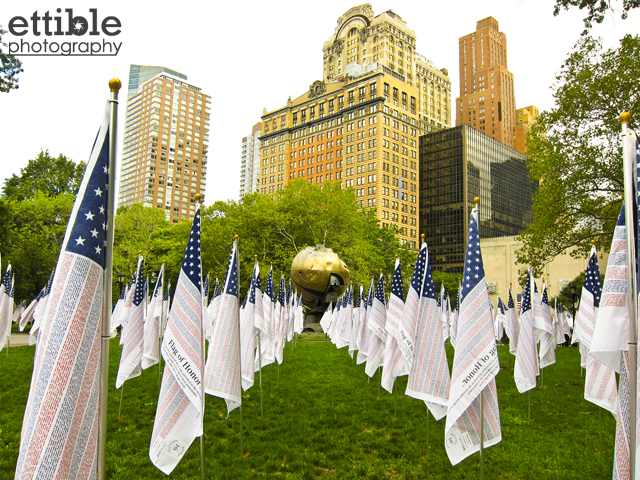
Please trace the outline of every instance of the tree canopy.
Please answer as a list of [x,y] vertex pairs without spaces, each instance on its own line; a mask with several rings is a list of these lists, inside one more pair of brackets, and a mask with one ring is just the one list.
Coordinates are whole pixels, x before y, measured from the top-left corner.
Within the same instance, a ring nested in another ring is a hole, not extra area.
[[30,160],[25,168],[22,168],[19,176],[15,174],[5,180],[3,190],[3,196],[7,199],[19,200],[33,199],[39,191],[49,197],[67,193],[76,194],[79,188],[86,166],[85,162],[76,163],[61,154],[55,158],[50,156],[48,150],[39,152],[36,158]]
[[533,203],[535,221],[522,236],[524,246],[518,253],[518,263],[532,263],[537,275],[543,266],[569,247],[576,246],[573,256],[587,256],[594,239],[598,248],[609,248],[623,196],[623,181],[620,113],[630,111],[636,126],[640,115],[640,84],[636,76],[640,68],[640,37],[627,35],[622,40],[619,48],[604,51],[601,41],[587,36],[581,39],[562,66],[552,90],[556,106],[540,115],[527,140],[530,176],[541,183]]
[[6,43],[2,42],[2,36],[7,32],[0,27],[0,92],[9,92],[10,90],[19,88],[17,74],[23,72],[22,63],[18,58],[13,55],[3,51],[3,47],[7,47]]
[[[583,18],[585,29],[581,35],[586,35],[593,26],[593,22],[598,23],[602,23],[608,10],[614,11],[611,1],[603,0],[556,0],[553,13],[555,17],[560,13],[561,9],[569,10],[570,7],[578,7],[581,9],[586,8],[588,12],[587,17]],[[622,0],[622,8],[621,18],[626,20],[629,10],[640,7],[640,0]]]

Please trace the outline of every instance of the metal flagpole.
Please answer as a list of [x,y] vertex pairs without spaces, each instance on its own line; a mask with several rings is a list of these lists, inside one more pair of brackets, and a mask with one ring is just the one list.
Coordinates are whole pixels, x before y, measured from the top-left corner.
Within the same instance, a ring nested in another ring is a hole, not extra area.
[[[625,211],[625,220],[627,236],[628,280],[628,292],[627,296],[629,309],[629,340],[628,344],[629,358],[629,429],[630,451],[630,478],[635,478],[636,466],[636,428],[637,376],[637,315],[636,296],[637,292],[636,277],[636,250],[635,241],[636,237],[634,216],[635,194],[634,173],[636,168],[634,152],[627,152],[627,148],[635,148],[623,140]],[[623,136],[627,136],[630,132],[629,126],[631,119],[631,113],[625,112],[620,115]]]
[[[204,443],[204,422],[205,400],[205,382],[201,382],[202,409],[202,433],[200,437],[200,476],[201,480],[205,480]],[[204,332],[205,326],[203,321],[204,319],[204,311],[201,314],[201,356],[202,364],[201,362],[202,371],[204,374],[205,360],[205,337]],[[196,211],[201,210],[202,204],[202,194],[196,194]],[[201,299],[203,294],[202,269],[200,267],[200,277]],[[200,235],[201,233],[202,215],[201,213],[200,226]],[[200,300],[201,308],[203,308],[203,302]]]
[[259,375],[260,397],[260,412],[261,420],[263,417],[263,399],[262,376],[262,364],[261,345],[260,334],[258,334],[258,345],[259,367]]
[[[240,322],[240,316],[238,311],[238,334],[237,332],[238,340],[238,365],[242,371],[241,362],[241,349],[242,347],[240,331],[241,327]],[[240,401],[239,411],[240,415],[240,438],[241,456],[243,453],[243,424],[242,405],[242,401]],[[240,283],[240,278],[239,280],[240,272],[239,264],[237,267],[238,275],[238,286]],[[237,234],[234,238],[236,242],[240,238]],[[237,257],[239,263],[239,251],[237,251]],[[238,291],[238,308],[239,306],[239,289]]]
[[110,320],[112,309],[112,280],[113,258],[114,222],[115,212],[115,184],[116,162],[115,157],[117,134],[117,116],[118,94],[122,84],[119,79],[114,78],[109,81],[111,95],[109,101],[111,107],[109,131],[109,167],[108,203],[107,246],[105,254],[104,287],[103,308],[102,313],[101,376],[99,410],[98,457],[98,480],[106,479],[105,463],[106,445],[107,415],[108,381],[109,358]]
[[483,480],[483,475],[484,453],[484,414],[483,409],[484,398],[483,391],[481,391],[480,396],[480,480]]

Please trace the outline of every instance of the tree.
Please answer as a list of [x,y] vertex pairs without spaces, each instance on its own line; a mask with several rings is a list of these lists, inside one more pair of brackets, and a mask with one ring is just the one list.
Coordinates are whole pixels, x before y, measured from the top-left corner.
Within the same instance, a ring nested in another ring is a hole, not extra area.
[[73,194],[67,193],[50,198],[41,192],[37,192],[32,199],[18,201],[14,200],[8,201],[9,213],[9,221],[7,231],[7,242],[2,244],[3,262],[3,270],[7,260],[11,261],[12,269],[16,276],[16,287],[15,298],[16,302],[23,300],[29,301],[35,297],[45,285],[57,261],[75,198]]
[[[560,13],[562,6],[566,11],[571,7],[577,6],[581,9],[588,8],[588,14],[584,20],[585,30],[581,33],[585,36],[593,25],[591,22],[602,23],[605,17],[607,10],[614,10],[609,1],[605,0],[556,0],[553,13],[555,17]],[[623,0],[623,9],[621,17],[623,19],[627,18],[629,10],[640,7],[640,0]]]
[[20,177],[15,174],[5,180],[3,191],[3,196],[8,199],[21,200],[34,198],[38,190],[50,198],[65,193],[77,194],[86,166],[85,162],[76,163],[61,154],[56,158],[50,156],[48,150],[39,152],[36,158],[29,161],[26,167],[21,169]]
[[7,47],[6,43],[2,42],[2,36],[7,32],[0,27],[0,92],[9,92],[10,90],[19,88],[17,74],[23,72],[22,66],[22,62],[12,54],[3,52],[2,47]]
[[240,239],[241,286],[246,289],[249,284],[255,254],[262,265],[264,275],[272,261],[276,273],[283,272],[288,278],[292,261],[299,252],[308,246],[323,244],[334,251],[346,264],[350,271],[351,283],[368,285],[372,276],[377,277],[381,269],[391,275],[396,254],[401,258],[407,285],[416,259],[416,252],[400,246],[392,228],[382,228],[373,210],[358,210],[356,197],[352,189],[341,189],[339,183],[326,183],[321,187],[304,180],[298,180],[290,183],[274,195],[246,194],[241,201],[217,202],[204,210],[202,229],[203,268],[210,271],[221,280],[224,275],[233,236],[237,234]]
[[541,267],[568,248],[575,247],[572,256],[587,256],[594,239],[598,248],[609,248],[623,197],[623,181],[620,115],[625,110],[631,112],[636,123],[640,114],[640,84],[637,80],[637,73],[640,69],[640,37],[627,35],[621,41],[620,48],[604,51],[600,41],[589,37],[582,38],[568,57],[557,76],[557,83],[554,87],[555,108],[541,113],[527,140],[530,176],[541,183],[534,197],[533,209],[535,221],[521,236],[525,246],[518,252],[518,263],[532,264],[537,275],[541,274]]

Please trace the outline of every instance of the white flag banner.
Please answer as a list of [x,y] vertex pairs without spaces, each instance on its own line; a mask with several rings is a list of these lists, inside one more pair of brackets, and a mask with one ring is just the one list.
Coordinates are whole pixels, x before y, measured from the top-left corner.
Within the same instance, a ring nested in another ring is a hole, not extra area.
[[145,306],[144,301],[144,280],[143,276],[144,264],[143,258],[140,254],[138,258],[136,280],[134,287],[134,293],[128,319],[124,324],[121,336],[123,345],[120,363],[118,373],[116,379],[116,388],[120,388],[126,380],[137,377],[141,375],[142,368],[141,364],[143,352],[144,318],[144,310]]
[[369,349],[366,363],[365,372],[369,377],[373,377],[378,368],[383,365],[386,340],[387,336],[385,327],[386,323],[386,313],[383,277],[381,272],[375,292],[370,312],[368,318],[367,327],[370,331]]
[[5,275],[0,286],[0,352],[9,339],[11,327],[11,315],[12,311],[11,302],[11,292],[13,284],[11,268],[11,264],[9,264]]
[[538,367],[538,360],[533,322],[533,314],[531,292],[535,282],[530,266],[524,293],[522,298],[518,344],[514,369],[514,379],[519,392],[523,393],[536,387]]
[[164,277],[164,262],[158,274],[151,301],[148,305],[144,329],[142,368],[146,369],[160,362],[160,347],[159,343],[160,335],[160,318],[162,314],[163,285]]
[[241,405],[241,361],[239,325],[239,301],[238,297],[239,281],[239,264],[238,241],[234,240],[221,295],[220,306],[215,322],[209,347],[205,371],[205,393],[224,399],[227,406],[228,413]]
[[446,354],[445,345],[441,332],[441,325],[428,253],[426,251],[426,262],[423,279],[420,289],[421,294],[420,299],[419,315],[417,320],[415,348],[413,362],[407,385],[406,395],[423,400],[436,420],[440,420],[446,415],[448,406],[450,386],[450,374]]
[[201,436],[203,431],[204,397],[203,387],[204,353],[202,269],[200,250],[201,217],[199,206],[196,212],[182,264],[162,344],[162,355],[166,363],[161,386],[151,440],[149,454],[152,463],[166,475],[171,473],[195,438]]
[[360,348],[357,355],[356,362],[358,365],[364,363],[367,359],[369,350],[370,336],[370,331],[367,325],[373,299],[373,295],[375,287],[373,278],[372,278],[366,300],[363,303],[362,308],[360,328],[358,335],[360,342]]
[[401,325],[404,307],[402,278],[399,258],[396,258],[394,274],[391,293],[389,300],[386,321],[387,339],[384,354],[382,377],[382,387],[392,394],[394,384],[397,377],[409,374],[409,367],[404,359],[402,351],[398,343],[398,339]]
[[108,105],[92,151],[69,220],[40,328],[29,395],[23,420],[19,454],[15,474],[16,479],[24,480],[52,478],[69,480],[76,479],[93,479],[97,478],[101,341],[104,292],[104,271],[108,252],[113,246],[107,244],[107,231],[113,224],[110,218],[112,206],[108,202],[108,175],[116,169],[109,165],[109,114],[111,109]]
[[[480,450],[481,440],[485,448],[497,444],[502,439],[495,377],[500,369],[497,348],[494,334],[489,296],[484,271],[475,209],[471,216],[465,262],[465,268],[461,298],[457,343],[453,364],[448,410],[445,428],[445,447],[451,463],[455,465],[470,455]],[[484,435],[482,441],[480,437],[480,422],[482,422]],[[480,405],[482,400],[482,417]]]

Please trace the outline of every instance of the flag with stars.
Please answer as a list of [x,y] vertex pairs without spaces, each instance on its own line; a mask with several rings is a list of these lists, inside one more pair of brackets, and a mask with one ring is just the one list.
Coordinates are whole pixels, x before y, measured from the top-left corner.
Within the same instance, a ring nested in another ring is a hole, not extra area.
[[[627,297],[628,287],[628,272],[625,215],[623,206],[615,229],[598,310],[591,347],[587,362],[587,371],[585,385],[585,399],[590,401],[610,411],[615,415],[618,408],[618,396],[615,372],[621,373],[621,390],[623,389],[622,382],[622,354],[628,350],[629,328],[629,313]],[[628,397],[622,401],[628,403]]]
[[142,368],[141,364],[143,352],[144,324],[144,299],[146,296],[144,290],[144,262],[143,257],[139,254],[136,278],[137,278],[134,289],[134,294],[128,320],[122,330],[122,351],[118,374],[116,380],[116,388],[120,388],[123,383],[130,378],[134,378],[140,375]]
[[205,338],[210,340],[213,329],[218,312],[220,304],[221,297],[220,296],[220,290],[219,281],[217,277],[214,285],[213,294],[211,300],[208,305],[207,310],[207,315],[205,318],[206,322],[205,327]]
[[454,349],[456,348],[456,344],[458,324],[459,313],[460,307],[460,297],[462,289],[461,280],[458,284],[458,289],[456,301],[456,307],[451,316],[450,335],[450,342]]
[[127,291],[127,284],[123,284],[121,289],[119,297],[114,307],[113,311],[111,315],[110,323],[110,327],[109,331],[112,332],[120,325],[119,321],[120,317],[124,304]]
[[274,300],[273,267],[271,264],[263,296],[263,308],[264,324],[265,330],[260,340],[262,352],[262,366],[268,365],[275,362],[275,349],[274,314]]
[[538,371],[538,359],[536,349],[536,343],[533,322],[533,316],[531,295],[532,285],[536,284],[530,266],[527,281],[522,299],[518,340],[518,345],[514,370],[514,379],[519,392],[523,393],[536,387],[536,378]]
[[33,321],[32,326],[30,330],[29,345],[33,345],[36,344],[40,329],[41,322],[44,314],[51,290],[53,280],[55,272],[54,268],[50,276],[44,292],[43,296],[38,303],[33,314]]
[[406,391],[406,395],[423,400],[436,420],[440,420],[446,415],[450,388],[450,374],[441,327],[428,251],[426,249],[426,244],[422,244],[425,251],[424,275],[419,287],[420,297],[420,306],[416,326],[416,335],[413,364],[409,376]]
[[378,368],[383,365],[385,347],[387,339],[386,320],[387,310],[385,304],[384,277],[381,273],[376,287],[368,320],[367,327],[370,331],[370,337],[369,348],[365,370],[365,372],[369,377],[373,377]]
[[262,356],[264,352],[264,349],[261,343],[266,342],[266,324],[264,316],[264,302],[262,290],[259,264],[256,257],[256,263],[254,267],[255,270],[253,302],[254,300],[254,316],[255,340],[257,343],[256,351],[254,355],[254,372],[260,371],[264,363]]
[[11,264],[9,264],[0,286],[0,351],[3,349],[10,336],[11,324],[11,317],[12,309],[10,305],[11,303],[11,293],[13,285],[12,277]]
[[246,390],[253,386],[254,380],[255,365],[256,313],[256,296],[259,295],[259,288],[257,284],[260,274],[258,262],[256,258],[254,265],[250,287],[245,299],[246,303],[244,315],[241,317],[240,324],[241,357],[242,381],[242,390]]
[[109,166],[109,114],[111,109],[108,104],[71,213],[59,256],[50,294],[42,317],[34,363],[31,385],[23,422],[19,455],[15,475],[16,479],[56,478],[73,479],[97,478],[97,461],[101,345],[104,275],[107,247],[106,226],[111,225],[107,191],[109,172],[116,169]]
[[281,274],[280,284],[274,311],[273,321],[274,335],[274,346],[275,358],[279,365],[283,363],[283,354],[285,343],[285,328],[286,302],[285,293],[286,291],[284,275]]
[[583,284],[581,296],[575,321],[574,334],[581,344],[581,362],[583,367],[586,367],[587,357],[590,348],[594,330],[596,317],[598,312],[602,290],[601,278],[597,258],[597,251],[593,245],[590,256]]
[[[465,261],[465,266],[461,296],[457,343],[452,368],[450,394],[445,429],[445,447],[451,463],[455,465],[470,455],[480,450],[480,422],[483,422],[483,442],[485,449],[498,443],[502,440],[498,401],[495,377],[500,369],[497,349],[492,321],[492,316],[488,290],[483,265],[477,219],[478,212],[477,207],[471,215]],[[483,402],[483,417],[480,416],[480,401]]]
[[505,331],[509,339],[509,352],[515,355],[517,350],[517,344],[519,333],[519,327],[516,312],[515,305],[512,294],[512,288],[510,284],[509,291],[509,296],[507,306],[505,325]]
[[220,305],[209,345],[205,373],[205,393],[224,399],[227,406],[228,414],[233,410],[241,406],[241,360],[239,322],[239,263],[238,240],[234,240],[220,297]]
[[161,338],[163,337],[167,322],[170,309],[170,298],[171,282],[169,281],[165,290],[162,303],[162,310],[160,326],[160,334]]
[[19,325],[19,330],[22,332],[26,326],[29,321],[33,318],[33,314],[38,303],[43,296],[46,289],[46,285],[26,308],[22,313],[20,318]]
[[408,294],[404,304],[403,313],[398,327],[397,342],[404,359],[406,369],[410,372],[414,357],[417,324],[421,313],[422,304],[421,301],[421,292],[424,280],[425,270],[425,266],[427,259],[427,244],[423,242],[417,258]]
[[539,314],[545,327],[543,331],[540,334],[539,360],[540,368],[544,368],[552,364],[556,363],[556,359],[555,348],[556,344],[555,339],[555,329],[553,325],[550,306],[548,302],[547,285],[543,284],[542,294],[539,309],[540,309]]
[[370,335],[369,337],[370,330],[367,327],[368,317],[370,313],[373,299],[373,295],[375,288],[374,279],[372,278],[366,299],[363,301],[360,326],[358,334],[360,341],[360,346],[356,360],[357,365],[364,363],[367,359],[369,348]]
[[160,318],[162,314],[162,295],[164,271],[164,262],[159,272],[152,295],[151,301],[148,306],[144,328],[142,367],[144,369],[148,368],[153,365],[159,363],[160,355],[160,346],[159,342],[160,336]]
[[150,445],[149,454],[152,463],[166,475],[171,473],[195,438],[201,436],[203,431],[204,397],[203,385],[204,357],[204,341],[202,303],[202,266],[200,246],[201,232],[200,206],[196,211],[182,263],[162,344],[161,353],[166,363],[163,375]]
[[392,393],[395,380],[398,376],[408,375],[409,368],[403,357],[403,355],[398,343],[399,332],[404,308],[402,279],[400,259],[396,257],[396,260],[391,293],[389,298],[386,322],[387,338],[383,360],[383,367],[381,385],[390,393]]
[[498,306],[496,310],[495,316],[495,320],[494,324],[496,331],[496,338],[499,342],[504,333],[504,325],[506,322],[506,314],[507,310],[502,299],[498,295]]
[[350,342],[348,350],[351,356],[353,357],[353,352],[360,349],[360,339],[358,339],[358,335],[360,324],[362,320],[363,302],[363,286],[361,285],[353,308],[352,315],[352,321],[350,337]]
[[203,286],[203,293],[202,297],[203,307],[202,312],[203,310],[203,323],[205,330],[205,338],[209,338],[209,332],[207,331],[211,325],[211,321],[209,318],[208,310],[208,306],[209,302],[208,302],[210,286],[210,277],[208,273]]

